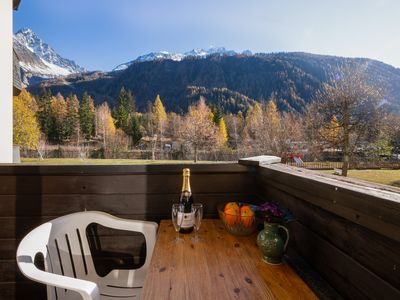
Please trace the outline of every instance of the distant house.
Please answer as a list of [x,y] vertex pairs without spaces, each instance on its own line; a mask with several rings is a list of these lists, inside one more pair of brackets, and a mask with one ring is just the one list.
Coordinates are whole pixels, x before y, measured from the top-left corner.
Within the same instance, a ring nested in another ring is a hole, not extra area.
[[19,95],[23,87],[21,76],[21,72],[19,64],[19,59],[14,49],[13,51],[13,92],[14,96]]
[[143,137],[142,137],[139,144],[142,145],[139,147],[143,150],[147,149],[151,149],[153,146],[154,142],[159,143],[157,144],[162,143],[163,147],[163,150],[171,150],[172,140],[173,139],[165,137],[161,138],[162,139],[156,137],[156,138],[149,136],[145,136]]

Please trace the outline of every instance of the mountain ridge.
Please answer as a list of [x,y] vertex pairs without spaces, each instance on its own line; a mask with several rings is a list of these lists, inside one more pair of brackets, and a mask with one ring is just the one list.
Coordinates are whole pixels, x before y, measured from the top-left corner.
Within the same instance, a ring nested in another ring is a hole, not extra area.
[[[386,99],[392,110],[400,112],[400,69],[374,60],[363,58],[345,58],[337,56],[318,55],[301,52],[282,52],[280,53],[261,53],[249,55],[244,54],[226,55],[212,54],[200,59],[196,57],[186,57],[179,61],[168,59],[153,60],[133,63],[126,69],[116,72],[98,72],[74,75],[53,79],[31,87],[31,91],[39,94],[42,88],[50,88],[53,93],[61,92],[65,97],[70,93],[76,93],[79,97],[86,91],[93,95],[98,104],[106,99],[112,106],[121,87],[132,90],[136,98],[138,110],[146,110],[149,102],[153,101],[158,93],[168,111],[183,112],[202,95],[206,97],[209,104],[214,105],[220,105],[225,111],[230,112],[246,111],[253,101],[262,102],[274,97],[280,110],[287,111],[302,111],[307,104],[312,101],[314,94],[327,79],[327,75],[342,65],[350,64],[356,66],[366,66],[366,75],[371,84],[378,86],[386,86],[387,92]],[[196,87],[194,94],[190,87]]]
[[[184,53],[178,53],[165,51],[153,52],[139,56],[135,59],[125,63],[119,65],[112,69],[112,71],[119,71],[127,69],[130,66],[135,63],[145,62],[148,61],[163,60],[167,59],[175,61],[181,61],[187,58],[205,58],[211,55],[232,56],[240,54],[233,50],[228,50],[224,47],[210,47],[206,49],[204,48],[196,48]],[[244,50],[241,54],[248,55],[252,55],[252,52],[249,50]]]

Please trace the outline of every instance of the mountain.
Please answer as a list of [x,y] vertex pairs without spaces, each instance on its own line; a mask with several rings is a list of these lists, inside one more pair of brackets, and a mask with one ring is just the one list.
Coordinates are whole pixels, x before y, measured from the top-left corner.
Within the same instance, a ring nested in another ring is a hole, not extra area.
[[135,96],[138,109],[143,111],[147,109],[149,102],[153,102],[159,93],[167,110],[178,112],[186,111],[189,105],[198,100],[200,96],[204,96],[209,104],[219,106],[224,110],[228,112],[246,111],[255,101],[262,102],[274,97],[280,110],[289,111],[300,111],[311,101],[314,94],[327,79],[327,74],[331,74],[339,65],[366,66],[366,75],[369,82],[386,90],[385,101],[391,109],[400,113],[400,69],[375,60],[360,58],[348,58],[295,52],[289,53],[252,54],[248,53],[226,55],[218,53],[203,55],[201,50],[178,60],[167,57],[133,62],[125,69],[115,72],[96,72],[74,75],[48,80],[29,88],[34,93],[39,94],[43,88],[49,88],[54,93],[61,92],[65,97],[72,92],[81,97],[85,90],[92,95],[97,103],[107,100],[112,106],[121,87],[132,90]]
[[85,72],[86,70],[78,65],[74,61],[62,57],[51,47],[42,40],[29,28],[25,28],[18,31],[13,38],[14,49],[19,59],[23,80],[26,85],[39,82],[46,79],[78,73]]
[[[180,61],[187,58],[205,58],[211,55],[232,56],[239,54],[232,50],[228,50],[223,47],[211,47],[207,49],[198,48],[182,54],[180,53],[170,53],[166,51],[154,52],[144,55],[138,57],[134,60],[126,63],[121,64],[114,68],[113,71],[120,71],[125,69],[135,63],[142,62],[159,60],[163,60],[167,59],[175,61]],[[251,55],[251,51],[247,50],[243,54]]]

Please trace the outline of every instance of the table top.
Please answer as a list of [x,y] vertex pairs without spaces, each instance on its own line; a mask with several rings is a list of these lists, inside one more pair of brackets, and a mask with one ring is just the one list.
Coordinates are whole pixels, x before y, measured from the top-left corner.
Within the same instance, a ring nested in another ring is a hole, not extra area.
[[193,241],[194,234],[180,234],[184,241],[176,244],[175,239],[177,235],[171,221],[165,220],[161,221],[154,251],[140,299],[277,299],[318,299],[310,289],[288,264],[284,263],[280,265],[269,265],[262,261],[260,252],[256,244],[256,234],[246,237],[233,236],[225,230],[221,221],[217,219],[213,220],[205,219],[202,223],[199,233],[200,241]]

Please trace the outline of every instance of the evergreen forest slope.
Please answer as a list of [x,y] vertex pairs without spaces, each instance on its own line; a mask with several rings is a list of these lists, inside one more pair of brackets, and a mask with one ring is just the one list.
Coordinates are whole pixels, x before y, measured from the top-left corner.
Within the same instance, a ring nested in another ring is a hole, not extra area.
[[106,72],[88,72],[44,81],[29,88],[32,93],[39,94],[44,87],[51,90],[53,94],[59,92],[65,96],[73,93],[80,97],[86,91],[93,96],[96,102],[100,103],[106,100],[112,106],[122,86],[131,90],[135,96],[137,108],[142,111],[146,110],[149,102],[153,102],[158,93],[168,111],[183,112],[202,95],[206,98],[208,104],[221,107],[225,112],[245,112],[249,106],[257,101],[262,102],[274,97],[280,110],[289,111],[302,111],[306,104],[312,101],[314,93],[319,89],[322,83],[327,81],[329,75],[336,74],[338,66],[347,65],[365,67],[366,77],[370,83],[386,91],[384,95],[384,102],[393,111],[400,112],[400,69],[378,61],[364,58],[347,58],[296,52],[288,53],[259,54],[249,55],[239,54],[231,56],[217,55],[212,55],[205,58],[186,58],[180,61],[165,59],[132,63],[128,68],[120,71]]

